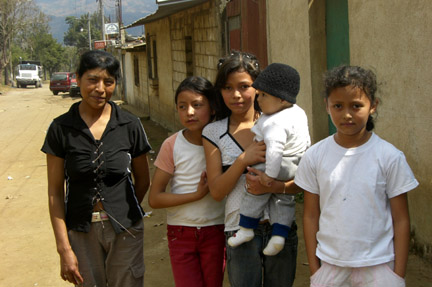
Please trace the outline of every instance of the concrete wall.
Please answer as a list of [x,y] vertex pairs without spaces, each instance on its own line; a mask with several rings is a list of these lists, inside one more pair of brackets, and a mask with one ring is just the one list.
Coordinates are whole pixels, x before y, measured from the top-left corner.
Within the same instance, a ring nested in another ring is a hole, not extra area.
[[172,74],[173,66],[171,54],[171,45],[170,22],[168,17],[145,25],[145,32],[152,37],[155,36],[156,42],[157,58],[158,80],[154,81],[150,80],[148,90],[150,110],[150,118],[165,127],[171,129],[175,126],[173,125],[175,117],[173,106],[173,97],[172,84],[173,76]]
[[378,95],[382,101],[378,108],[378,115],[376,131],[381,137],[387,140],[403,151],[420,184],[419,188],[409,194],[409,201],[412,229],[416,248],[425,256],[432,260],[432,205],[432,118],[431,114],[432,108],[431,94],[432,86],[432,78],[430,70],[432,66],[432,2],[424,0],[400,1],[395,5],[393,1],[387,0],[366,1],[356,0],[349,0],[349,9],[351,65],[359,65],[373,69],[376,73],[379,84]]
[[129,103],[130,99],[132,104],[134,101],[133,97],[133,93],[130,92],[133,91],[134,82],[133,55],[134,54],[129,53],[125,53],[124,58],[124,67],[126,67],[124,71],[123,70],[123,75],[126,91],[126,95],[123,95],[122,100],[124,100]]
[[[432,106],[430,95],[432,88],[432,77],[429,70],[432,64],[432,2],[423,0],[415,0],[407,2],[400,2],[396,5],[391,0],[364,1],[358,0],[349,0],[349,23],[350,57],[351,65],[359,65],[371,69],[376,72],[379,84],[378,92],[381,102],[378,108],[378,118],[376,124],[376,133],[403,151],[420,184],[419,188],[409,193],[409,200],[412,235],[412,247],[426,258],[432,261],[432,212],[430,206],[432,202],[432,147],[432,117],[430,113]],[[314,1],[310,9],[306,1],[284,0],[268,0],[268,40],[269,62],[282,62],[294,66],[301,74],[301,87],[298,103],[308,114],[313,143],[328,136],[327,116],[322,98],[322,75],[326,68],[325,1]]]
[[322,138],[324,133],[327,131],[325,109],[322,104],[323,102],[318,85],[320,84],[315,77],[315,70],[323,67],[317,68],[317,63],[311,61],[316,58],[322,59],[321,55],[317,57],[313,58],[311,53],[316,53],[312,49],[317,47],[316,43],[311,43],[309,18],[307,1],[287,0],[267,0],[267,7],[268,14],[267,21],[268,26],[267,33],[268,57],[269,63],[279,62],[291,65],[298,70],[301,80],[301,85],[299,94],[297,100],[297,104],[305,110],[309,119],[309,125],[311,137],[314,142]]
[[[145,116],[149,116],[149,103],[148,90],[147,67],[147,58],[145,50],[141,48],[141,51],[137,50],[131,50],[131,52],[125,53],[125,67],[126,67],[124,76],[126,88],[126,96],[123,98],[127,101],[128,105],[133,106],[139,115]],[[140,81],[139,85],[135,85],[134,59],[137,56],[139,63],[139,75]]]
[[313,142],[315,142],[328,136],[329,132],[329,121],[324,102],[323,93],[323,75],[327,69],[326,46],[325,15],[325,1],[314,1],[313,4],[309,10],[309,43],[310,63],[312,98],[312,112],[309,120],[314,128],[310,131]]

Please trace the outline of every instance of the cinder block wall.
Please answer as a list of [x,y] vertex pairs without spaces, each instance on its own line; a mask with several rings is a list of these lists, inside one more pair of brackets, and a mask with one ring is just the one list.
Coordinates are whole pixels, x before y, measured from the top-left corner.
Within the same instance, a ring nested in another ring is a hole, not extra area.
[[[174,98],[175,92],[179,84],[190,74],[205,77],[213,83],[216,77],[218,60],[221,55],[221,47],[220,32],[218,24],[218,13],[214,1],[210,1],[203,4],[170,16],[171,51],[173,64],[172,75],[172,105],[170,108],[175,115],[175,109]],[[171,129],[176,130],[182,127],[178,120],[177,115]],[[190,45],[187,49],[191,49],[192,58],[188,60],[186,50],[188,45],[186,39],[190,39]],[[187,60],[192,61],[192,70],[187,71]]]

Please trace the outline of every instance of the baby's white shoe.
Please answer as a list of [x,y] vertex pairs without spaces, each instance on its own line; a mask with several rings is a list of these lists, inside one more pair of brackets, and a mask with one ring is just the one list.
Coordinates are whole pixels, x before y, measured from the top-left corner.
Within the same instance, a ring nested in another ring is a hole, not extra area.
[[253,229],[246,228],[240,227],[240,230],[236,232],[233,236],[228,239],[228,242],[229,246],[234,247],[236,247],[240,245],[253,239],[254,235],[254,233]]
[[285,238],[281,236],[275,235],[271,237],[271,238],[267,245],[263,251],[263,254],[267,256],[273,256],[278,254],[283,248],[285,244]]

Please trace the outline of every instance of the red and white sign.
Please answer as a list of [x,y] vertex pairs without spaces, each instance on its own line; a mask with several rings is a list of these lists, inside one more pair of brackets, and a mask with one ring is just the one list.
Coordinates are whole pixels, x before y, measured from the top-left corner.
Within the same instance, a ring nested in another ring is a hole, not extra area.
[[101,40],[103,41],[94,41],[94,49],[104,49],[106,45],[105,41]]

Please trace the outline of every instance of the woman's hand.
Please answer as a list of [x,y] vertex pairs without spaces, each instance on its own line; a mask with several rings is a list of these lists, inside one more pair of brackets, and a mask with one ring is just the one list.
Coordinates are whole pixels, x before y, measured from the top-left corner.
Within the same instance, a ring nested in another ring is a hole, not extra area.
[[[248,172],[246,175],[246,183],[247,191],[252,194],[256,195],[260,195],[265,193],[274,192],[275,192],[276,185],[282,184],[283,186],[284,182],[274,181],[271,187],[269,186],[265,186],[260,183],[260,177],[265,173],[257,169],[251,167],[247,167]],[[282,186],[282,190],[283,192],[283,188]]]
[[274,179],[270,177],[265,173],[264,172],[262,173],[261,174],[259,178],[260,182],[263,186],[268,186],[270,187],[274,181]]
[[260,177],[265,173],[257,169],[251,167],[247,167],[248,172],[246,175],[246,184],[248,192],[252,194],[258,195],[266,193],[278,193],[289,194],[293,195],[304,191],[294,183],[294,180],[290,180],[286,182],[283,182],[278,180],[274,180],[270,186],[265,186],[260,183]]
[[249,145],[246,149],[239,157],[239,159],[244,163],[245,167],[253,165],[258,163],[265,162],[265,155],[266,147],[264,141],[260,141],[258,142],[254,141],[253,143]]
[[83,283],[83,279],[79,272],[78,265],[78,261],[75,254],[72,249],[69,242],[65,220],[65,216],[64,181],[65,181],[64,174],[64,159],[53,155],[47,154],[48,193],[49,210],[51,222],[52,224],[56,241],[57,251],[60,255],[61,271],[60,275],[63,280],[68,281],[76,285],[79,285]]
[[60,255],[61,263],[61,277],[64,281],[68,281],[76,285],[78,285],[82,284],[84,280],[83,279],[79,271],[78,265],[78,261],[74,252],[71,249],[67,251]]

